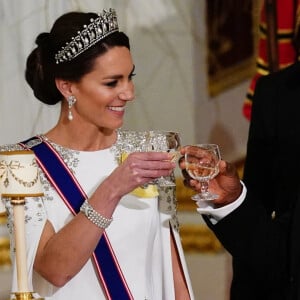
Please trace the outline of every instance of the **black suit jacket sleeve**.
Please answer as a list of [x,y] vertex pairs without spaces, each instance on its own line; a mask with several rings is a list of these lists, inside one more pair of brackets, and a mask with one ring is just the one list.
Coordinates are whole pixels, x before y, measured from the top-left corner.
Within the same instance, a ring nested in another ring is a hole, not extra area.
[[226,217],[214,225],[212,224],[207,216],[203,216],[208,226],[213,230],[217,237],[232,256],[244,266],[244,271],[249,273],[258,281],[264,282],[266,286],[269,282],[271,286],[275,282],[286,281],[288,276],[288,262],[289,246],[288,246],[290,223],[290,216],[286,214],[285,216],[277,219],[270,218],[263,206],[252,198],[249,193],[242,205]]

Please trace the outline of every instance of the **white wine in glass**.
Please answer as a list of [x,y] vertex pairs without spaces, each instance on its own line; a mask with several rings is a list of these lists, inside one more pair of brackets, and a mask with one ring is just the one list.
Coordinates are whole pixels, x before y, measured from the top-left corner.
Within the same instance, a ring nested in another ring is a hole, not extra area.
[[217,175],[219,171],[219,163],[221,159],[218,145],[214,144],[196,144],[188,147],[185,154],[185,158],[186,170],[191,178],[199,181],[201,185],[201,192],[191,197],[196,201],[208,201],[213,200],[218,198],[218,195],[210,193],[208,189],[209,181]]

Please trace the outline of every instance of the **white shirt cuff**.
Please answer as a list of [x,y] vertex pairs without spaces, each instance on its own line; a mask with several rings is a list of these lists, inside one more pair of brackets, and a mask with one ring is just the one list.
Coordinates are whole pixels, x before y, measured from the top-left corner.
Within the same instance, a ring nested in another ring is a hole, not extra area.
[[210,219],[213,224],[215,224],[223,218],[229,214],[242,204],[245,198],[247,191],[246,187],[242,181],[241,180],[242,188],[242,192],[240,196],[236,200],[229,204],[219,208],[215,208],[213,203],[212,203],[208,201],[202,201],[197,203],[198,206],[197,211],[201,214],[210,216]]

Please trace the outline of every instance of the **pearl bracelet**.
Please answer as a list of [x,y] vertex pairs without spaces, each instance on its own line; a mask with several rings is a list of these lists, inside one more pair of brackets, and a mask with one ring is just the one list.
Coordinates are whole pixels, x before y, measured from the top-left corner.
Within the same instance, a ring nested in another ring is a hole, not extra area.
[[88,202],[86,199],[82,205],[81,204],[80,210],[87,218],[89,220],[94,224],[100,228],[104,229],[108,227],[112,221],[114,219],[110,218],[111,219],[106,218],[100,214],[96,211],[94,209]]

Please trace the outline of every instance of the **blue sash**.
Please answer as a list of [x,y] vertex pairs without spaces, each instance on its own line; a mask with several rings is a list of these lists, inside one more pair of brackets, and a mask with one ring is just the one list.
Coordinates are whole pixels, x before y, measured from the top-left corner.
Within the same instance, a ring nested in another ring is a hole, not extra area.
[[[33,150],[35,154],[37,162],[46,175],[48,179],[53,185],[61,197],[72,213],[74,215],[78,214],[81,206],[84,200],[87,199],[87,196],[76,179],[53,147],[47,142],[37,136],[20,143],[19,143],[22,147]],[[97,246],[94,251],[92,258],[99,280],[102,286],[108,300],[132,300],[133,297],[128,287],[107,236],[106,232],[104,231]]]

